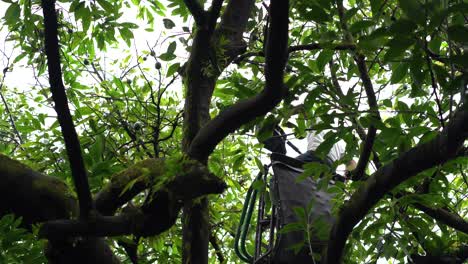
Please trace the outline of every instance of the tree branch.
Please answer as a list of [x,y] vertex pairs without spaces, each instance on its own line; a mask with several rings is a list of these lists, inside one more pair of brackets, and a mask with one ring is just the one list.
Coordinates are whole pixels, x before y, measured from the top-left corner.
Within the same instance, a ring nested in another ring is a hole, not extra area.
[[[435,96],[435,100],[438,108],[439,117],[439,121],[442,128],[444,128],[445,124],[444,121],[441,102],[438,96],[437,92],[438,88],[434,73],[432,67],[432,62],[428,54],[426,53],[425,57],[428,69],[430,74],[431,80],[431,85],[433,89],[433,95]],[[427,42],[425,42],[426,47],[427,46]]]
[[[380,115],[378,111],[378,107],[376,98],[372,83],[369,76],[365,62],[364,56],[359,54],[355,56],[355,60],[359,70],[361,79],[363,83],[368,99],[368,103],[371,110],[373,114],[374,122],[380,122],[381,120]],[[353,174],[353,178],[358,179],[362,178],[364,174],[366,168],[371,154],[376,135],[377,130],[375,124],[371,123],[366,136],[359,160],[354,173]]]
[[413,148],[388,164],[379,169],[353,194],[351,198],[343,207],[339,214],[339,218],[333,226],[331,230],[325,263],[340,263],[347,238],[357,223],[364,218],[370,209],[387,193],[402,182],[423,171],[452,159],[456,156],[465,139],[468,137],[468,111],[464,110],[462,105],[461,109],[456,113],[451,121],[441,133],[431,141]]
[[[154,192],[149,200],[140,209],[136,209],[117,216],[104,216],[96,215],[84,220],[62,220],[50,221],[43,224],[40,230],[40,236],[51,239],[64,239],[69,237],[84,236],[115,236],[132,234],[144,237],[157,235],[169,229],[175,222],[180,210],[185,202],[209,194],[218,194],[223,192],[226,186],[219,178],[209,172],[207,168],[199,163],[188,162],[179,170],[181,174],[166,183],[155,183],[160,189]],[[140,169],[143,172],[148,169]],[[157,171],[162,170],[158,168]]]
[[466,222],[463,218],[458,215],[447,210],[442,208],[432,208],[419,203],[414,203],[413,206],[418,209],[425,213],[436,220],[466,234],[468,234],[468,222]]
[[196,22],[197,26],[202,26],[205,22],[207,14],[207,13],[203,8],[198,1],[199,0],[184,0],[184,2],[186,6],[189,10],[194,18],[195,22]]
[[208,12],[208,25],[207,25],[210,32],[213,32],[215,28],[217,23],[216,22],[220,15],[220,13],[222,6],[224,0],[213,0],[212,3],[212,4]]
[[92,208],[92,200],[79,140],[75,128],[68,104],[66,93],[62,78],[58,38],[58,29],[57,16],[55,8],[55,0],[41,0],[44,17],[45,48],[49,77],[50,86],[57,116],[63,135],[66,149],[69,160],[75,187],[77,192],[80,208],[80,217],[86,218]]
[[210,232],[210,234],[209,239],[210,243],[215,251],[217,257],[220,264],[221,262],[221,264],[225,263],[225,258],[222,251],[221,250],[218,240],[213,232]]
[[271,18],[271,26],[269,30],[266,51],[266,60],[265,73],[266,81],[264,90],[256,96],[247,100],[238,103],[230,107],[222,112],[201,129],[194,139],[188,151],[189,156],[196,159],[206,159],[212,152],[218,143],[225,137],[237,129],[242,125],[259,116],[265,115],[279,103],[282,99],[286,90],[283,83],[284,68],[287,60],[288,26],[289,0],[276,0],[271,2],[270,10]]
[[[31,231],[32,225],[52,220],[61,219],[65,219],[77,214],[77,204],[66,184],[56,178],[41,174],[18,162],[0,154],[0,174],[2,178],[0,182],[0,217],[6,214],[12,213],[19,217],[22,217],[22,225]],[[46,253],[49,263],[93,263],[116,264],[121,263],[115,257],[110,249],[103,239],[97,238],[92,239],[84,239],[79,241],[61,240],[50,240],[49,246],[46,249]],[[73,262],[69,261],[73,258]]]
[[[360,75],[368,100],[369,108],[373,112],[373,116],[374,120],[369,127],[357,166],[353,174],[353,179],[361,179],[364,174],[366,168],[371,154],[377,131],[376,126],[372,123],[382,121],[380,116],[374,89],[368,71],[367,67],[365,63],[365,56],[358,51],[353,55],[353,57],[357,65]],[[354,43],[353,37],[349,31],[347,24],[344,18],[345,14],[345,10],[342,0],[336,0],[337,8],[340,20],[340,24],[342,29],[345,36],[345,41],[350,43]]]
[[[291,46],[287,49],[289,54],[294,52],[301,51],[308,51],[325,49],[340,50],[353,50],[357,47],[353,44],[346,44],[341,43],[337,44],[317,43],[310,43],[312,44],[307,44],[301,45]],[[242,54],[236,58],[235,58],[233,62],[237,64],[238,64],[248,57],[257,56],[264,57],[265,53],[262,51],[253,51],[255,52],[250,52]]]
[[7,101],[2,92],[8,70],[10,66],[10,57],[6,56],[6,54],[3,55],[6,57],[6,66],[3,70],[3,74],[2,78],[0,82],[0,98],[5,108],[5,111],[8,117],[13,130],[18,139],[19,143],[18,145],[19,145],[23,144],[23,140],[16,126],[13,116],[11,112]]
[[98,212],[104,215],[110,216],[114,214],[116,210],[129,201],[136,195],[149,187],[149,183],[154,179],[161,178],[167,169],[166,164],[164,159],[148,159],[138,163],[110,177],[110,183],[103,188],[95,197],[95,205]]
[[[336,94],[337,94],[340,99],[344,98],[345,96],[342,91],[342,90],[335,72],[333,60],[331,60],[329,64],[330,64],[330,72],[332,83],[335,89]],[[359,123],[356,117],[351,117],[351,121],[356,128],[357,133],[359,137],[362,141],[366,141],[367,136],[364,129]],[[373,149],[372,151],[373,157],[373,161],[378,170],[381,166],[381,164],[379,158],[377,154]],[[353,110],[357,107],[355,105],[351,106],[347,105],[343,105],[341,106],[347,109]],[[353,172],[352,179],[353,180],[360,180],[355,177]],[[365,173],[361,173],[361,179],[364,174]],[[366,148],[369,149],[368,145]],[[372,149],[371,146],[370,149]]]
[[[207,123],[210,118],[209,112],[211,99],[218,76],[228,66],[232,59],[245,49],[245,43],[243,39],[243,34],[246,29],[248,20],[256,0],[229,0],[219,24],[212,33],[212,28],[198,27],[195,33],[189,59],[186,64],[185,71],[183,76],[186,90],[184,113],[184,126],[183,149],[186,154],[191,144],[201,127]],[[182,263],[208,263],[209,231],[209,211],[207,197],[197,201],[185,203],[182,219],[183,227],[183,244]],[[208,77],[204,70],[209,65],[213,66],[214,71]],[[216,54],[218,50],[223,50],[222,54]],[[216,3],[220,6],[221,2],[217,0]],[[206,160],[198,159],[205,164]],[[215,8],[210,12],[217,12]]]

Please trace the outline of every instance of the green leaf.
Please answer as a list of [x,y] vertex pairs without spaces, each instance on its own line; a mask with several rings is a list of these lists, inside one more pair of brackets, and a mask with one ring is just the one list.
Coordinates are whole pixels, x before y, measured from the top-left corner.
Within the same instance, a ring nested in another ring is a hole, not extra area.
[[306,179],[306,178],[311,177],[315,179],[317,179],[325,174],[331,173],[330,172],[330,167],[327,165],[322,163],[316,162],[312,162],[304,164],[304,171],[296,178],[295,182],[300,182]]
[[349,29],[351,33],[357,33],[363,30],[375,25],[375,21],[369,20],[360,20],[350,26]]
[[264,191],[266,186],[263,180],[261,179],[257,179],[259,180],[255,180],[252,184],[252,188],[256,190],[262,192],[260,191]]
[[15,22],[19,22],[20,12],[21,10],[19,5],[15,3],[12,3],[8,8],[5,13],[4,18],[6,22],[7,25],[11,25],[15,23]]
[[305,208],[297,206],[292,208],[294,209],[293,210],[296,216],[300,217],[298,218],[304,221],[305,220],[307,220],[307,216],[305,210]]
[[316,153],[319,157],[324,158],[325,158],[332,147],[338,140],[338,139],[335,133],[330,132],[325,135],[325,139],[319,146],[316,150]]
[[263,142],[267,139],[271,137],[273,135],[273,131],[276,126],[278,123],[274,116],[273,115],[269,115],[266,119],[264,119],[261,125],[256,134],[257,138],[259,142]]
[[455,26],[451,26],[447,29],[448,35],[450,39],[451,40],[462,43],[468,43],[468,28],[464,26],[460,25],[453,25]]
[[170,61],[176,58],[176,55],[169,53],[163,53],[165,54],[161,54],[159,57],[159,59],[163,60],[164,61]]
[[163,20],[164,27],[167,29],[171,29],[175,27],[175,24],[171,19],[165,18]]
[[442,40],[439,35],[438,37],[437,35],[432,37],[428,45],[429,49],[436,54],[440,52],[440,48],[442,41]]
[[401,130],[397,128],[385,128],[387,129],[383,129],[379,136],[380,139],[388,144],[392,145],[396,145],[401,134]]
[[234,170],[238,170],[243,163],[245,158],[245,154],[241,154],[237,156],[236,156],[233,162],[233,166],[232,164]]
[[180,63],[176,63],[174,64],[173,64],[169,67],[167,71],[166,76],[169,76],[167,77],[171,76],[178,71],[180,67]]
[[255,157],[254,156],[255,163],[257,167],[262,174],[265,174],[265,169],[262,162],[261,162],[259,158]]
[[405,52],[406,51],[414,44],[414,40],[413,40],[409,38],[402,38],[398,37],[391,40],[386,45],[390,47],[389,48],[386,53],[384,57],[384,61],[387,62],[391,61],[395,59],[403,56]]
[[410,109],[407,104],[401,101],[398,101],[396,105],[396,110],[400,111],[402,111],[398,114],[401,115],[405,123],[409,126],[411,126],[412,116],[412,115],[413,114],[409,113]]
[[392,107],[392,103],[390,99],[384,99],[382,102],[383,105],[390,108]]
[[279,232],[282,234],[283,234],[296,231],[303,231],[305,229],[302,223],[298,222],[293,222],[295,223],[291,223],[287,224],[281,228]]
[[105,0],[97,0],[97,1],[102,8],[107,12],[110,13],[114,13],[116,11],[113,5]]
[[390,82],[391,80],[391,84],[394,84],[399,82],[404,79],[408,71],[409,65],[408,63],[397,63],[393,70],[392,76]]
[[173,54],[175,52],[176,48],[177,45],[175,41],[170,43],[166,52],[166,53],[171,54]]
[[395,36],[405,34],[409,34],[413,32],[417,29],[417,24],[413,22],[414,21],[407,19],[403,18],[396,21],[390,26],[389,31],[391,33],[395,35]]
[[119,24],[123,27],[131,29],[137,29],[138,27],[138,25],[134,23],[126,22]]
[[367,35],[363,35],[359,40],[358,44],[359,48],[366,49],[364,50],[372,51],[376,50],[380,48],[387,42],[387,38],[385,37],[374,37]]
[[318,23],[323,23],[327,22],[331,20],[331,16],[321,7],[317,5],[312,5],[309,11],[305,14],[305,18],[309,20],[312,20]]
[[131,46],[131,41],[134,37],[133,32],[126,28],[119,28],[119,31],[122,37],[125,41],[128,46]]
[[407,17],[407,18],[412,20],[421,25],[425,24],[426,17],[425,19],[425,14],[422,9],[423,8],[421,4],[418,0],[399,0],[399,5]]
[[382,5],[384,1],[385,0],[370,0],[371,10],[374,17],[376,16],[382,6]]
[[319,55],[316,60],[317,66],[320,71],[323,71],[326,64],[332,59],[334,52],[333,50],[323,50]]

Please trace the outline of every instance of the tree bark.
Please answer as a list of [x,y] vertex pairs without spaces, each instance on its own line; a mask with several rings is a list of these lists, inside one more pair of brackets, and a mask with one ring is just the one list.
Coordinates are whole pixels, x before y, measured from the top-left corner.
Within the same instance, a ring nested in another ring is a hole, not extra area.
[[[253,0],[231,0],[227,5],[218,28],[213,32],[212,30],[215,26],[216,19],[197,19],[197,30],[194,37],[190,57],[186,65],[183,81],[186,89],[186,95],[184,111],[184,129],[183,148],[186,153],[189,149],[190,145],[202,126],[210,120],[209,109],[212,95],[217,79],[221,72],[235,56],[237,56],[245,45],[242,39],[242,35],[245,30],[254,2]],[[183,226],[183,263],[208,263],[209,229],[209,203],[206,197],[198,200],[185,203],[183,210],[182,222]],[[215,48],[222,37],[227,37],[231,46]],[[207,157],[190,156],[206,165]],[[229,58],[224,65],[218,60],[218,56]],[[204,13],[199,10],[192,15],[199,17],[210,13]],[[216,50],[225,49],[224,54],[216,54]]]
[[[23,217],[22,226],[31,230],[31,225],[53,220],[62,219],[67,219],[78,214],[78,205],[65,183],[56,178],[50,177],[39,173],[20,163],[0,154],[0,175],[2,179],[0,182],[0,217],[6,214],[14,213],[16,217]],[[49,241],[49,245],[46,250],[46,255],[50,263],[64,264],[69,263],[92,263],[96,259],[99,263],[112,264],[121,263],[113,254],[108,246],[102,238],[91,238],[90,239],[78,240],[73,239]]]

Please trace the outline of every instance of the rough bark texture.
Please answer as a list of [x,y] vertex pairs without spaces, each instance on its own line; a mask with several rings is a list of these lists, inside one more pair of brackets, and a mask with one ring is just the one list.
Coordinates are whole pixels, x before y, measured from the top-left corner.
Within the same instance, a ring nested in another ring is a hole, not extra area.
[[[194,42],[194,48],[188,63],[186,79],[187,93],[185,109],[185,133],[184,148],[189,157],[202,162],[206,162],[209,156],[221,140],[247,122],[272,110],[281,101],[286,90],[283,83],[284,69],[287,59],[289,1],[281,0],[272,1],[269,9],[270,25],[266,42],[265,87],[260,94],[248,100],[242,101],[230,107],[208,122],[209,110],[209,104],[214,87],[215,79],[211,79],[211,75],[206,76],[206,68],[194,68],[206,65],[206,61],[210,58],[210,50],[206,51],[207,43],[218,43],[220,38],[224,36],[229,40],[229,44],[224,47],[224,64],[219,67],[217,62],[214,68],[218,71],[213,73],[217,77],[224,67],[234,59],[242,49],[243,44],[242,37],[254,1],[246,0],[231,0],[228,5],[218,29],[214,34],[215,38],[210,40],[211,36],[202,27],[198,29]],[[184,227],[184,263],[207,263],[207,256],[209,229],[208,201],[202,200],[187,205],[184,209],[183,223]],[[198,49],[198,47],[204,47],[204,53]]]
[[[144,237],[157,235],[169,229],[176,221],[183,203],[207,194],[220,194],[227,186],[217,177],[209,172],[206,167],[201,164],[191,161],[185,164],[181,162],[181,167],[177,169],[178,175],[168,177],[164,170],[166,166],[159,160],[146,160],[116,175],[123,176],[119,180],[123,182],[127,181],[129,176],[140,175],[134,179],[139,179],[143,182],[150,182],[155,186],[160,186],[141,208],[136,208],[130,212],[124,212],[117,216],[102,216],[98,214],[92,215],[88,219],[68,220],[57,220],[44,223],[40,231],[42,237],[64,240],[69,237],[86,236],[115,236],[132,234]],[[108,188],[104,189],[113,191],[104,193],[118,194],[121,188]],[[107,213],[111,212],[108,207],[103,207]],[[108,186],[115,186],[120,184],[111,184]],[[110,205],[116,205],[111,201]]]
[[453,118],[453,119],[437,137],[429,142],[415,147],[403,154],[392,162],[382,167],[378,170],[354,193],[349,201],[344,205],[339,214],[339,218],[332,228],[326,256],[325,263],[341,263],[344,247],[347,239],[354,227],[382,197],[396,186],[411,177],[425,170],[445,162],[456,157],[457,153],[468,135],[468,111],[461,109]]
[[[2,180],[0,182],[0,217],[6,214],[12,213],[23,218],[23,227],[30,229],[31,225],[58,219],[68,219],[73,215],[77,215],[78,206],[66,184],[59,180],[39,173],[20,163],[0,154],[0,176]],[[100,238],[77,241],[70,239],[59,241],[50,241],[46,253],[50,263],[94,263],[89,261],[95,259],[100,261],[99,263],[113,264],[120,263],[115,257],[106,243]]]
[[[220,73],[239,52],[245,44],[243,44],[242,36],[254,3],[254,0],[230,0],[224,12],[220,25],[214,32],[216,19],[197,19],[197,28],[193,41],[191,54],[186,66],[186,70],[184,74],[184,83],[186,90],[186,94],[184,114],[184,132],[183,147],[186,152],[202,126],[209,120],[209,108],[216,81]],[[183,228],[183,263],[208,263],[209,223],[208,201],[205,197],[196,201],[190,201],[185,204],[182,218]],[[229,46],[216,48],[221,37],[229,38]],[[190,156],[203,163],[207,163],[207,157]],[[209,13],[195,12],[194,16],[203,16]],[[216,54],[216,50],[224,49],[224,54]],[[218,61],[218,57],[230,58]],[[226,64],[221,64],[225,60]]]
[[[132,199],[136,195],[148,187],[152,179],[160,178],[165,172],[165,159],[149,159],[139,162],[125,170],[110,177],[110,183],[101,190],[95,197],[95,205],[96,209],[100,214],[107,215],[113,215],[117,209]],[[133,181],[135,183],[125,191],[126,185]],[[140,177],[145,174],[147,177]]]
[[[199,163],[191,161],[180,162],[180,175],[167,177],[165,170],[167,165],[163,159],[149,159],[141,162],[111,177],[111,182],[98,196],[98,207],[105,215],[113,215],[116,210],[147,186],[149,182],[162,185],[161,189],[155,192],[149,202],[131,213],[126,212],[117,216],[101,216],[94,213],[89,219],[69,219],[73,216],[77,217],[77,202],[71,195],[66,185],[58,179],[41,174],[20,163],[0,154],[0,175],[2,179],[0,183],[0,216],[11,213],[23,217],[23,225],[28,229],[32,224],[43,223],[40,232],[41,236],[49,239],[49,245],[46,251],[46,255],[51,263],[119,263],[104,240],[100,237],[132,234],[142,236],[154,236],[167,230],[175,223],[184,202],[211,193],[220,193],[227,187],[219,178],[209,172],[206,167]],[[127,184],[136,179],[134,186],[123,192]],[[74,237],[89,237],[79,239]]]

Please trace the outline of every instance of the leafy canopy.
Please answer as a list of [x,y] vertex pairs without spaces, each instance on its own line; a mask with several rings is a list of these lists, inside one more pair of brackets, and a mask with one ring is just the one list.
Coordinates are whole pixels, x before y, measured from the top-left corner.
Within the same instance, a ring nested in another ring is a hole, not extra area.
[[[290,12],[290,52],[285,83],[290,88],[282,103],[265,117],[256,119],[225,139],[210,157],[209,169],[225,180],[230,188],[220,196],[212,197],[210,206],[212,234],[221,246],[219,250],[230,263],[239,262],[232,251],[233,235],[236,229],[245,192],[267,154],[259,142],[271,135],[273,127],[278,124],[293,134],[292,138],[302,139],[313,122],[316,130],[331,129],[317,152],[324,155],[338,139],[346,142],[346,160],[360,158],[364,138],[359,133],[375,126],[377,133],[367,174],[374,172],[375,158],[386,164],[414,146],[431,140],[446,124],[466,97],[468,29],[466,25],[467,1],[415,0],[350,0],[344,3],[346,11],[341,19],[335,2],[330,0],[293,0]],[[181,73],[189,53],[196,27],[183,1],[99,0],[95,1],[63,0],[57,3],[60,27],[59,32],[64,82],[81,142],[92,193],[100,190],[108,183],[110,175],[148,157],[171,157],[181,153],[182,119],[184,96]],[[4,12],[1,24],[3,70],[0,86],[0,152],[15,158],[42,172],[62,179],[71,186],[70,172],[60,130],[50,98],[43,41],[44,28],[38,0],[3,1],[0,6]],[[468,204],[466,197],[468,184],[466,157],[460,157],[444,165],[428,170],[398,186],[394,193],[410,193],[403,196],[386,196],[355,228],[346,249],[347,263],[360,263],[380,259],[395,260],[402,264],[412,254],[441,254],[453,252],[468,238],[464,233],[455,231],[412,206],[416,203],[432,207],[448,208],[466,219]],[[264,88],[263,66],[265,62],[262,53],[267,15],[265,7],[258,0],[246,31],[247,51],[223,71],[216,84],[210,112],[213,117],[232,103],[254,96]],[[1,258],[10,263],[41,263],[45,260],[37,255],[37,246],[21,229],[9,230],[20,225],[8,215],[0,221]],[[181,232],[179,223],[160,237],[143,239],[138,251],[142,255],[140,263],[153,263],[156,259],[176,264],[181,261]],[[364,57],[377,100],[375,107],[370,105],[355,57],[357,53]],[[336,193],[336,210],[363,182],[353,182],[332,190]],[[212,65],[203,65],[206,76],[216,75],[216,64],[224,64],[224,41],[216,46]],[[125,260],[125,251],[114,243],[113,250]],[[420,185],[424,178],[431,179],[425,192],[421,192]],[[210,263],[217,263],[215,249],[210,249]],[[132,241],[132,237],[116,237],[115,241]],[[18,255],[18,247],[30,253]],[[134,203],[142,203],[142,197],[136,197]],[[13,240],[24,241],[14,245]],[[253,251],[253,242],[247,249]]]

